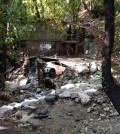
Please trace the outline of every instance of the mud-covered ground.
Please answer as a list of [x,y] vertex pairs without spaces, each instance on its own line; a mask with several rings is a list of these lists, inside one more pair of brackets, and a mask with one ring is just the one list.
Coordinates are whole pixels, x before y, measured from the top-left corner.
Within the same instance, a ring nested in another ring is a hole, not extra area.
[[[100,89],[97,88],[100,87],[101,80],[97,78],[92,78],[87,80],[83,80],[83,77],[81,77],[76,74],[76,77],[73,79],[66,80],[68,77],[72,78],[74,72],[68,72],[63,75],[64,79],[60,75],[60,79],[58,79],[58,82],[64,83],[65,79],[66,81],[65,84],[69,84],[78,81],[78,77],[81,82],[78,89],[76,91],[76,87],[71,87],[74,89],[69,91],[72,91],[72,93],[77,91],[78,94],[82,91],[96,89],[96,92],[92,93],[89,94],[90,98],[90,101],[85,105],[82,104],[78,99],[79,98],[73,98],[74,94],[69,97],[60,98],[59,96],[56,100],[53,95],[53,101],[48,100],[50,101],[49,102],[44,100],[43,101],[39,100],[36,104],[32,103],[32,105],[26,105],[22,106],[19,108],[15,108],[5,113],[0,119],[0,134],[119,134],[120,132],[120,118],[118,114],[109,100],[109,99],[104,92]],[[34,97],[35,100],[40,91],[41,92],[39,88],[36,87],[36,83],[34,83],[32,87],[30,86],[29,85],[28,89],[21,89],[20,92],[15,93],[17,94],[11,94],[16,98],[21,100],[19,101],[22,101],[27,98]],[[65,92],[66,90],[68,94],[69,89],[59,89],[58,91],[62,90],[64,95],[66,96]],[[70,58],[70,61],[65,59],[63,63],[69,64],[67,63],[72,62],[73,66],[73,62]],[[80,63],[77,58],[74,64],[79,63]],[[11,103],[8,100],[8,104]],[[37,109],[39,111],[36,113]],[[59,94],[58,92],[57,97]],[[15,100],[11,101],[14,102]],[[83,62],[83,60],[80,61]]]
[[[48,117],[44,118],[30,118],[26,121],[22,121],[18,120],[14,121],[11,121],[9,117],[11,113],[6,114],[6,115],[5,119],[1,119],[0,122],[0,126],[3,126],[8,128],[5,130],[0,131],[1,134],[7,134],[5,133],[12,134],[62,134],[119,134],[120,132],[120,118],[112,105],[109,100],[104,93],[104,92],[99,91],[93,98],[90,104],[82,107],[81,103],[77,103],[70,99],[60,99],[53,103],[54,104],[43,102],[38,104],[38,108],[39,107],[43,106],[48,108]],[[104,100],[100,100],[97,98],[101,98],[101,97],[105,99]],[[88,109],[91,108],[91,110]]]

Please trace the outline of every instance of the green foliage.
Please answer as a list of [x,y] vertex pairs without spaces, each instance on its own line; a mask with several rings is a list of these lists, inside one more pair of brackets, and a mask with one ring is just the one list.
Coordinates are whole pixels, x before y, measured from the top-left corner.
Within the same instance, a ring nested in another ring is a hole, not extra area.
[[[0,19],[1,17],[0,24],[0,35],[1,41],[0,39],[0,44],[12,44],[17,40],[25,39],[28,38],[36,36],[35,31],[39,28],[45,27],[45,29],[52,32],[56,34],[59,33],[59,35],[65,35],[65,27],[62,26],[61,22],[62,20],[71,22],[75,22],[78,23],[80,18],[79,19],[78,14],[80,10],[83,6],[85,4],[87,5],[89,10],[94,11],[99,10],[103,10],[103,0],[87,0],[89,1],[81,0],[33,0],[9,0],[9,2],[7,5],[3,4],[0,0]],[[120,13],[120,4],[119,0],[116,0],[115,5],[116,3],[116,37],[120,39],[120,29],[119,25]]]
[[35,29],[33,28],[35,24],[34,23],[34,15],[30,14],[28,9],[29,9],[29,4],[27,3],[23,3],[22,1],[18,0],[9,0],[9,2],[6,6],[5,4],[1,2],[0,5],[0,18],[1,16],[0,25],[0,34],[1,38],[0,43],[1,45],[6,44],[10,44],[14,43],[14,40],[21,39],[23,39],[23,37],[28,37],[31,33],[30,29],[31,30]]

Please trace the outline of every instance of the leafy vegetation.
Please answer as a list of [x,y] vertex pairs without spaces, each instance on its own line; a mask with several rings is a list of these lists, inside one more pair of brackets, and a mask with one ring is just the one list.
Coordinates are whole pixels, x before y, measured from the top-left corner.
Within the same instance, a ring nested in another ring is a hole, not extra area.
[[[69,0],[58,0],[60,1],[54,0],[9,0],[8,4],[4,4],[1,0],[0,3],[0,18],[1,16],[0,25],[0,35],[1,41],[0,39],[0,44],[13,44],[16,40],[20,40],[25,38],[32,37],[36,36],[36,32],[35,32],[38,28],[45,27],[45,29],[49,30],[54,33],[59,33],[59,35],[63,34],[64,36],[65,28],[60,21],[64,20],[65,21],[79,23],[81,18],[79,18],[79,13],[83,8],[87,10],[93,17],[98,17],[103,15],[103,1],[101,0],[99,2],[96,0],[86,0],[88,1],[82,0],[73,0],[75,1]],[[115,22],[116,26],[116,44],[118,44],[120,39],[120,32],[119,21],[120,17],[119,0],[116,0],[115,5],[116,3],[116,18]]]

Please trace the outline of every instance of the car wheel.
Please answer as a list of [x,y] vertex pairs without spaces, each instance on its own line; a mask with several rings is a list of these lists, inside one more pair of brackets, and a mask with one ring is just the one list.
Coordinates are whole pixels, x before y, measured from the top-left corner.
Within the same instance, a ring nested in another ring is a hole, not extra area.
[[54,68],[51,68],[49,72],[49,76],[52,77],[56,77],[56,72]]

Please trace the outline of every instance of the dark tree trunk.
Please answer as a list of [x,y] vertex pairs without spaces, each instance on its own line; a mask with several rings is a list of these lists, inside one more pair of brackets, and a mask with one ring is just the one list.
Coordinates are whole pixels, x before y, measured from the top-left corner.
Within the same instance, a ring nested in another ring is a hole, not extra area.
[[102,73],[103,81],[104,81],[103,86],[105,86],[104,84],[106,83],[107,85],[111,87],[112,86],[114,86],[114,82],[111,72],[111,56],[113,48],[114,42],[114,32],[115,34],[114,30],[115,32],[114,27],[114,0],[104,0],[105,16],[105,36],[104,43],[102,51]]
[[120,116],[120,88],[115,82],[112,76],[111,69],[111,56],[114,44],[114,32],[115,34],[114,25],[114,0],[104,0],[105,14],[105,38],[103,47],[102,52],[102,72],[103,82],[102,84],[105,91],[107,95],[110,99],[116,109]]

